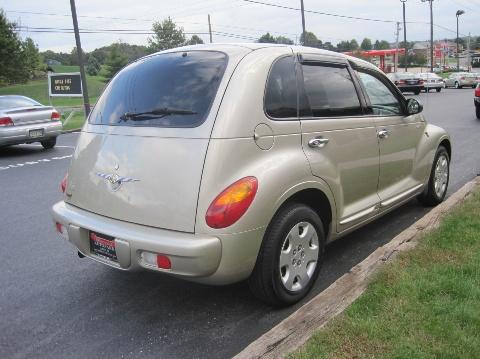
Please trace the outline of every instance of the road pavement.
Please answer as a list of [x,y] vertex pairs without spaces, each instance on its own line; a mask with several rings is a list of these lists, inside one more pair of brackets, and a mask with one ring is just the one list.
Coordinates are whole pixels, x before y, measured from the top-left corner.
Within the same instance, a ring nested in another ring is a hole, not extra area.
[[[81,358],[90,357],[121,358],[222,358],[232,356],[291,313],[303,303],[284,310],[273,310],[255,299],[244,282],[224,287],[213,287],[191,283],[148,272],[136,273],[123,273],[87,259],[79,259],[72,247],[56,235],[49,213],[51,205],[61,199],[59,184],[67,169],[78,134],[67,134],[60,137],[56,149],[45,151],[38,145],[21,145],[0,150],[0,180],[2,191],[0,198],[1,229],[0,236],[0,358]],[[417,96],[425,106],[425,114],[430,122],[446,128],[451,133],[453,144],[453,157],[449,194],[480,173],[479,150],[480,121],[475,119],[472,89],[455,90],[448,89],[439,93],[422,94]],[[327,250],[327,258],[310,298],[324,289],[380,246],[384,244],[428,211],[413,201],[398,210],[330,245]]]

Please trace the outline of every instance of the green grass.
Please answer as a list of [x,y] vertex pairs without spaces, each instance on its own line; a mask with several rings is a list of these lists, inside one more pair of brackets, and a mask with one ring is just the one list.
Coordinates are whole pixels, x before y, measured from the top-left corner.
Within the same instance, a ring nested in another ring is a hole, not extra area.
[[[43,104],[48,105],[49,103],[47,78],[30,81],[30,82],[23,84],[0,87],[0,95],[6,95],[13,94],[27,96]],[[91,76],[87,75],[87,81],[90,103],[93,105],[97,100],[106,85],[102,76]],[[53,106],[79,106],[83,105],[83,97],[52,97],[51,100]],[[53,66],[55,72],[79,72],[79,67],[77,66],[56,65],[58,66]]]
[[64,131],[80,129],[83,125],[85,121],[85,115],[83,110],[81,111],[75,112],[73,116],[67,121],[66,120],[69,114],[66,114],[62,115],[63,129]]
[[388,265],[377,275],[364,294],[340,316],[314,335],[300,350],[292,354],[290,358],[480,358],[480,195],[478,191],[474,196],[452,214],[446,217],[439,229],[423,238],[417,248],[410,252],[402,254],[392,263]]

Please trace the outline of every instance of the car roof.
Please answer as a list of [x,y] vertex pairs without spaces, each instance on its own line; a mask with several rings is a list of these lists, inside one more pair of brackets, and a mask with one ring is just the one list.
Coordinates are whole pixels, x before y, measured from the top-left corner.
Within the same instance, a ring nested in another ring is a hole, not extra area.
[[304,46],[282,44],[260,43],[213,43],[209,44],[190,45],[158,52],[149,56],[164,53],[183,51],[201,50],[208,51],[221,51],[229,55],[230,52],[238,51],[239,48],[244,48],[246,52],[272,48],[272,49],[279,48],[287,48],[296,53],[315,54],[332,57],[345,59],[355,64],[355,65],[369,68],[379,70],[376,66],[368,62],[358,58],[340,53],[327,50]]

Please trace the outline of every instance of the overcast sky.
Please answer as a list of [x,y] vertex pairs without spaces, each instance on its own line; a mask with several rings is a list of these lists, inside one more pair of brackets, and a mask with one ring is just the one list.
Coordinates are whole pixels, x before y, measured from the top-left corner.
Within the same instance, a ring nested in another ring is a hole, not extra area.
[[[242,39],[214,34],[213,42],[239,42],[252,41],[268,31],[276,36],[283,35],[297,41],[301,30],[301,19],[299,11],[278,8],[247,2],[243,0],[177,0],[173,1],[159,0],[76,0],[80,28],[91,30],[107,29],[140,30],[151,31],[152,21],[160,21],[169,16],[188,33],[197,33],[204,41],[208,42],[208,31],[207,14],[211,14],[212,30],[218,32],[246,38]],[[70,51],[75,44],[74,34],[65,33],[41,33],[39,28],[71,29],[72,24],[69,0],[0,0],[0,6],[6,13],[8,18],[22,26],[21,37],[32,37],[41,50]],[[356,20],[317,14],[306,13],[306,29],[316,34],[319,39],[333,43],[354,38],[359,42],[365,37],[375,39],[384,39],[390,42],[395,42],[396,23]],[[402,21],[402,8],[400,0],[305,0],[305,9],[320,12],[388,21]],[[434,39],[454,38],[456,29],[456,10],[463,9],[466,13],[460,17],[460,34],[480,35],[480,0],[434,0],[434,23],[441,27],[434,27]],[[407,37],[408,41],[429,39],[429,5],[418,0],[407,0],[407,21],[419,23],[407,24]],[[119,40],[134,44],[146,44],[149,35],[143,34],[95,33],[81,34],[82,45],[86,52]],[[300,0],[258,0],[264,2],[296,8],[300,8]],[[29,14],[25,12],[34,12],[43,14]]]

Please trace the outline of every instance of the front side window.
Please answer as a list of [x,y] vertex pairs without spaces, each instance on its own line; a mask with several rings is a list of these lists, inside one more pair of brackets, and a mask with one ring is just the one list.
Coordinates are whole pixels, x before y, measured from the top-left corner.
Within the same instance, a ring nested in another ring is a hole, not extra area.
[[362,115],[363,111],[350,73],[346,67],[341,67],[313,64],[303,64],[302,67],[304,82],[305,93],[311,110],[311,116],[316,117],[329,117],[352,116]]
[[140,60],[128,66],[117,74],[106,88],[93,110],[88,121],[93,124],[108,125],[170,127],[197,127],[206,119],[216,94],[227,64],[227,57],[224,53],[209,51],[187,51],[155,55]]
[[288,118],[297,117],[297,90],[295,70],[295,65],[293,56],[284,57],[276,61],[272,67],[267,83],[267,86],[265,96],[265,110],[268,115],[274,118]]
[[402,110],[401,105],[398,99],[384,83],[374,76],[368,73],[359,71],[357,72],[360,79],[364,86],[370,101],[374,116],[375,115],[383,116],[402,115]]

